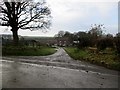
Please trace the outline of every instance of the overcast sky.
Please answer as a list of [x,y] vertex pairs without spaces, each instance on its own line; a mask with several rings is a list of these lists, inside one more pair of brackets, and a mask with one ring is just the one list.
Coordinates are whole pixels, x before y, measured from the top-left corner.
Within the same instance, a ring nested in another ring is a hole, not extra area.
[[[52,25],[50,30],[46,33],[41,32],[41,30],[37,31],[21,30],[19,30],[19,35],[26,36],[53,36],[61,30],[66,31],[73,32],[84,31],[88,31],[91,26],[91,24],[104,24],[105,28],[104,30],[106,34],[107,33],[113,34],[115,35],[118,31],[118,0],[46,0],[51,10],[51,14],[53,18],[52,19]],[[8,29],[9,30],[3,30],[5,29],[1,28],[0,33],[6,33],[10,34],[12,32]]]

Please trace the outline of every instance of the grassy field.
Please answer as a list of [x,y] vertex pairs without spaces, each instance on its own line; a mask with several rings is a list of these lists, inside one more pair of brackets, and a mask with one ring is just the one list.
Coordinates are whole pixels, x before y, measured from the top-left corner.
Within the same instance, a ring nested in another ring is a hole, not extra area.
[[26,46],[22,47],[18,47],[8,46],[7,47],[3,47],[2,50],[2,55],[5,56],[44,56],[52,54],[56,52],[55,48],[53,48],[45,46],[41,46],[40,48],[32,47],[24,47]]
[[91,63],[103,66],[111,69],[118,70],[120,71],[120,57],[118,57],[115,53],[115,51],[110,51],[112,52],[109,51],[109,53],[105,53],[108,52],[107,50],[103,51],[103,53],[90,53],[87,49],[81,50],[78,49],[74,47],[68,47],[63,49],[67,50],[66,51],[73,59],[78,60],[86,61]]

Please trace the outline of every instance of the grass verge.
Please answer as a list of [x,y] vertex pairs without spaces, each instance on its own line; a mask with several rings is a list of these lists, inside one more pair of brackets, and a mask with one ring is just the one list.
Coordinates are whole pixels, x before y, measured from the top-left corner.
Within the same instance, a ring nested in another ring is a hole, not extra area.
[[2,55],[5,56],[44,56],[52,54],[56,52],[55,48],[48,47],[44,46],[39,47],[41,48],[33,47],[24,47],[26,46],[21,47],[21,46],[16,47],[10,46],[6,46],[8,47],[2,47]]
[[80,50],[74,47],[67,47],[63,49],[67,50],[66,51],[73,59],[78,60],[87,61],[94,64],[100,65],[106,67],[110,69],[112,69],[120,71],[120,59],[116,54],[115,56],[115,52],[110,51],[113,53],[107,54],[96,54],[88,52],[88,50],[84,49],[85,50]]

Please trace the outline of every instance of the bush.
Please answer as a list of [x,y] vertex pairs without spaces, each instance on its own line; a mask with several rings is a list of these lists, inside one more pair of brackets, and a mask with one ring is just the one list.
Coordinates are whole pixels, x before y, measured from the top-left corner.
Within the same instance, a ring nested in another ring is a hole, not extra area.
[[120,37],[116,37],[118,38],[115,38],[115,44],[117,53],[120,57]]
[[79,41],[78,46],[79,49],[87,47],[91,45],[91,36],[88,34],[84,32],[79,32],[79,36],[78,41]]
[[99,39],[97,43],[97,49],[99,50],[103,50],[107,48],[107,47],[112,48],[114,47],[113,40],[110,38],[101,38],[103,39]]

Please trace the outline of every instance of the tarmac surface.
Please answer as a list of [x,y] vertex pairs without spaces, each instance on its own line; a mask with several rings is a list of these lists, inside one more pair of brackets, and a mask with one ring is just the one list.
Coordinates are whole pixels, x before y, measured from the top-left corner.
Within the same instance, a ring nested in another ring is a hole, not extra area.
[[0,62],[1,71],[0,73],[2,76],[2,78],[0,80],[2,83],[2,88],[118,88],[118,78],[120,78],[119,74],[118,76],[118,71],[116,71],[104,68],[104,67],[93,65],[89,63],[81,61],[77,61],[70,58],[68,54],[62,48],[58,48],[57,52],[55,54],[47,56],[18,56],[2,57],[2,59]]

